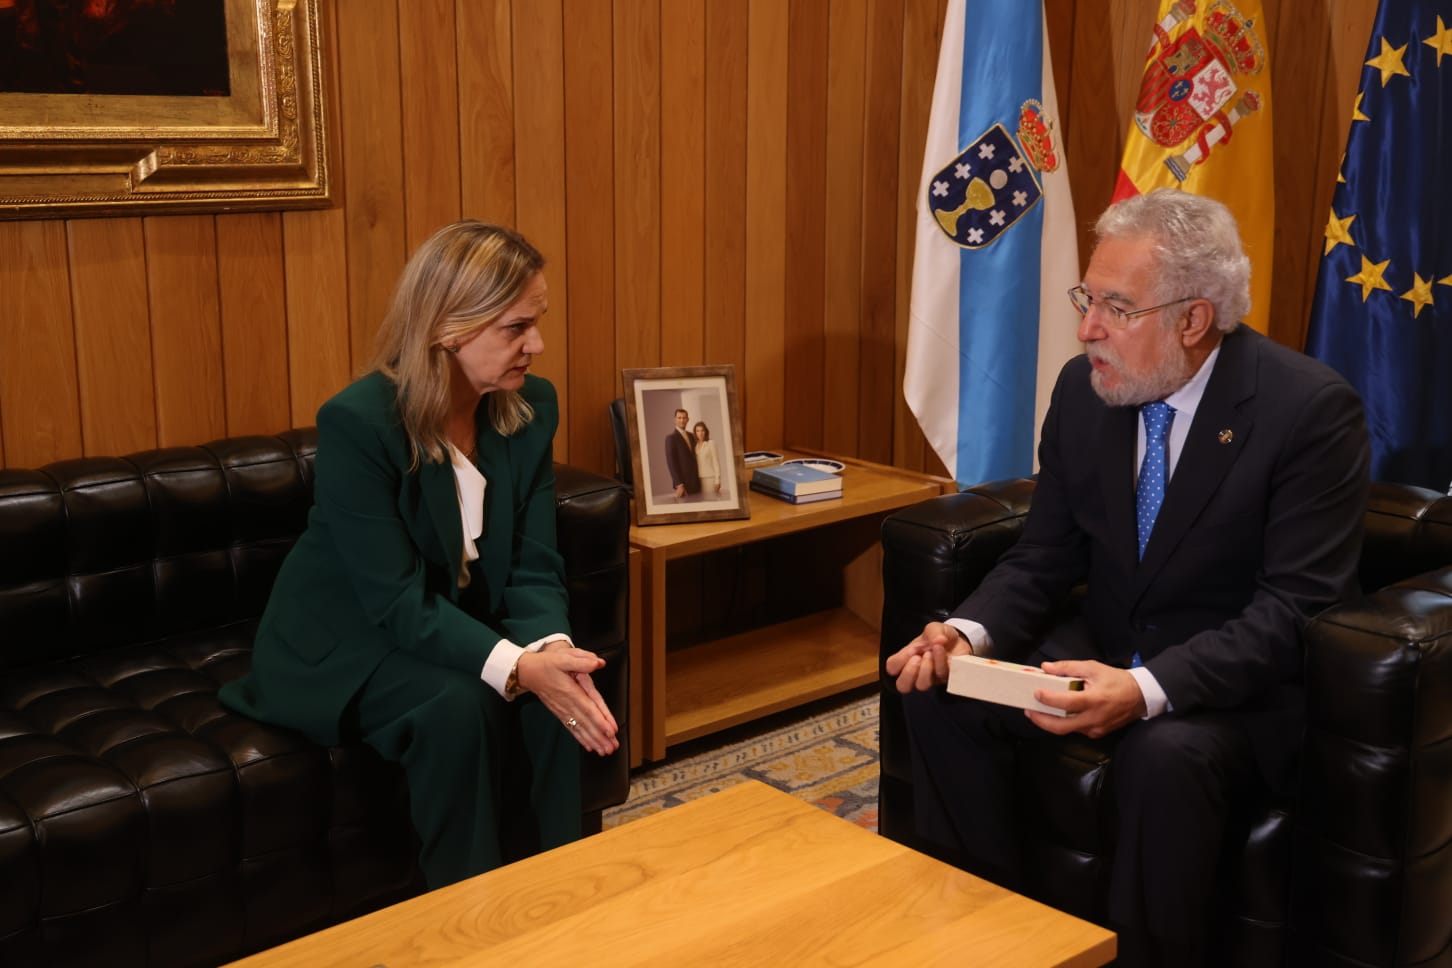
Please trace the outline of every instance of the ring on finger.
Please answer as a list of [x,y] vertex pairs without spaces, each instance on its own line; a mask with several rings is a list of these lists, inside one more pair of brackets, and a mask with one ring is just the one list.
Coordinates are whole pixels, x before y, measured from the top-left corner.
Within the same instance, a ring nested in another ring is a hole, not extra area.
[[565,725],[571,730],[578,728],[579,724],[576,718],[571,717],[565,721]]

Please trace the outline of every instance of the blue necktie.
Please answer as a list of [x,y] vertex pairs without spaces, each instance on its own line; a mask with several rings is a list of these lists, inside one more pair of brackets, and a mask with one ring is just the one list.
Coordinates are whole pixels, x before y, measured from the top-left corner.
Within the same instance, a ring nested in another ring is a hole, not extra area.
[[1139,557],[1142,558],[1163,500],[1169,470],[1167,442],[1174,411],[1166,402],[1158,401],[1143,405],[1141,409],[1146,432],[1146,446],[1136,490],[1136,502]]

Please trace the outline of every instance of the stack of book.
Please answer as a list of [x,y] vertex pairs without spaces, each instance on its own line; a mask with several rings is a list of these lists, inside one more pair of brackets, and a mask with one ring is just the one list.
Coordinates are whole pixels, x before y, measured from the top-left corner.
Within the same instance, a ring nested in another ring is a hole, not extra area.
[[788,464],[755,468],[750,483],[751,489],[789,503],[798,504],[842,498],[842,480],[838,475],[800,464]]

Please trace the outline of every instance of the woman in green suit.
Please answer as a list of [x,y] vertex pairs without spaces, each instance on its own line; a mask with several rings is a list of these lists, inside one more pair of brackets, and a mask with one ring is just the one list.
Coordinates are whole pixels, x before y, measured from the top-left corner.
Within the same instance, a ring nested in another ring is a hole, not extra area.
[[556,549],[552,439],[558,423],[557,397],[550,383],[527,372],[544,347],[538,323],[548,307],[542,257],[527,241],[507,229],[466,221],[444,227],[424,244],[406,266],[382,328],[374,368],[319,409],[314,504],[306,527],[279,572],[257,635],[250,674],[221,690],[224,703],[251,717],[298,729],[323,745],[359,738],[405,768],[427,885],[434,889],[580,836],[579,747],[603,756],[618,748],[617,724],[589,677],[605,663],[594,654],[573,647],[568,631],[562,561]]

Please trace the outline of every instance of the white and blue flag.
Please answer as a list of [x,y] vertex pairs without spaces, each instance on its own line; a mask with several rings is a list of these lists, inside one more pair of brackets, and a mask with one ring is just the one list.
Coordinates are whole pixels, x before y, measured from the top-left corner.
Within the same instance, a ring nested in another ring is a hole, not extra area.
[[1075,334],[1079,320],[1066,292],[1080,281],[1074,216],[1062,143],[1042,4],[993,0],[949,0],[931,112],[919,197],[904,394],[927,439],[952,476],[963,485],[1033,473],[1035,438],[1061,364],[1082,350]]

